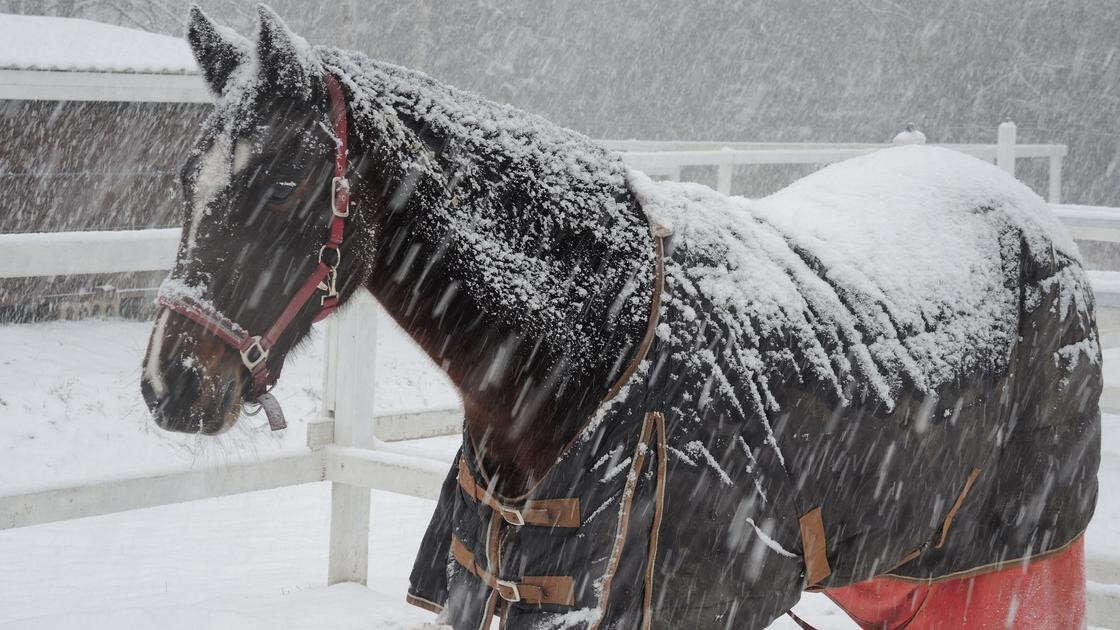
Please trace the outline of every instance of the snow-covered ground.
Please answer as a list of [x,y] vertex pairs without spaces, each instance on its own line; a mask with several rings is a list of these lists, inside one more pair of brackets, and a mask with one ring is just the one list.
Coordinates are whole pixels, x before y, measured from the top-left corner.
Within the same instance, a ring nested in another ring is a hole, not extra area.
[[[266,454],[304,450],[307,420],[314,420],[319,406],[324,334],[319,329],[288,361],[274,393],[284,407],[291,428],[281,433],[270,433],[264,415],[242,418],[234,429],[216,439],[168,433],[153,425],[139,392],[140,367],[151,324],[110,320],[0,326],[0,463],[0,493],[12,494],[15,489],[62,485],[79,480],[101,479],[207,463],[229,463],[252,460]],[[381,319],[376,371],[376,415],[459,406],[458,396],[446,379],[388,318]]]
[[[381,492],[373,492],[369,589],[347,585],[325,588],[330,488],[325,483],[299,486],[0,532],[0,630],[147,628],[296,629],[421,628],[433,615],[402,603],[411,562],[434,503],[430,501]],[[269,453],[303,450],[305,423],[316,416],[322,345],[316,339],[288,364],[276,392],[288,412],[290,428],[280,436],[269,432],[263,418],[242,419],[240,426],[218,440],[167,434],[152,426],[138,392],[139,367],[150,326],[111,320],[0,326],[0,494],[214,462],[250,461]],[[376,396],[377,413],[455,406],[455,393],[437,370],[386,320],[380,324]],[[1106,416],[1100,504],[1087,538],[1090,558],[1120,558],[1120,416]],[[818,628],[856,628],[825,597],[807,594],[795,609]],[[456,437],[426,440],[451,458]],[[1106,352],[1106,365],[1120,365],[1119,349]],[[781,619],[772,628],[797,628],[789,619]],[[1107,373],[1108,380],[1120,383],[1119,370]]]

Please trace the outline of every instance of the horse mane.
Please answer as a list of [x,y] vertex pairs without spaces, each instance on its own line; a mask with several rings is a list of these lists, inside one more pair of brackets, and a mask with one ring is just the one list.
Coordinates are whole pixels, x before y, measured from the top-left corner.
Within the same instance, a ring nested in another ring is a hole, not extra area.
[[[411,227],[442,248],[488,315],[529,335],[545,338],[552,351],[577,368],[625,354],[630,329],[644,329],[652,293],[653,249],[646,218],[626,185],[626,169],[620,158],[579,133],[557,126],[542,118],[442,84],[424,74],[336,48],[316,47],[314,51],[325,69],[339,78],[348,93],[348,103],[359,142],[381,167],[390,196],[388,211],[410,217]],[[603,332],[601,322],[587,323],[606,314],[610,321]]]

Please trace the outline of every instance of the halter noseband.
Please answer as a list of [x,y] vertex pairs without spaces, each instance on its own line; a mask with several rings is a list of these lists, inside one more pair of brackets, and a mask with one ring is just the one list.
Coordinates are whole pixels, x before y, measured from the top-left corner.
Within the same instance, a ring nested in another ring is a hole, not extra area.
[[269,391],[279,377],[280,366],[273,372],[268,365],[269,352],[298,313],[319,289],[327,294],[320,297],[320,309],[313,320],[317,322],[331,314],[338,307],[337,275],[341,257],[340,246],[343,240],[345,221],[349,215],[350,186],[347,177],[347,119],[345,98],[338,80],[331,74],[326,74],[325,80],[330,102],[330,115],[336,142],[334,173],[331,185],[331,221],[328,239],[319,251],[317,266],[269,329],[262,335],[250,335],[245,329],[222,314],[210,303],[186,292],[160,289],[157,303],[197,323],[238,351],[243,363],[252,376],[252,397],[265,411],[273,431],[286,428],[286,422],[279,404]]

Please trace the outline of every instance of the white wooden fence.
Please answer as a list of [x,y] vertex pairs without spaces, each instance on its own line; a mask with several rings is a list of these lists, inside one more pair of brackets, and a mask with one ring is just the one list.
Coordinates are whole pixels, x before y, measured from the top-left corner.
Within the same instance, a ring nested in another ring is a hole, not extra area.
[[[777,143],[614,140],[603,140],[601,144],[622,153],[627,165],[650,175],[679,180],[684,167],[694,166],[717,167],[717,190],[730,194],[734,170],[739,165],[806,164],[826,164],[844,160],[895,145],[888,143]],[[1006,122],[998,126],[996,144],[950,144],[938,145],[997,163],[1001,168],[1014,175],[1017,159],[1048,159],[1049,182],[1047,198],[1050,203],[1061,203],[1062,169],[1067,147],[1061,144],[1016,144],[1017,130],[1014,123]]]
[[[246,492],[324,481],[332,483],[328,583],[367,581],[370,488],[435,499],[450,463],[440,455],[397,440],[456,432],[462,420],[458,410],[438,410],[416,415],[371,418],[377,306],[369,295],[359,294],[350,305],[328,321],[328,350],[324,368],[322,417],[309,425],[306,452],[267,457],[253,463],[168,470],[153,476],[93,480],[77,486],[21,489],[0,498],[0,530]],[[179,229],[135,231],[0,235],[0,278],[44,276],[169,269],[179,238]],[[721,143],[658,143],[631,141],[606,143],[617,149],[629,151],[623,157],[630,165],[658,175],[678,177],[682,166],[711,165],[718,168],[720,189],[730,189],[732,168],[738,164],[820,164],[844,159],[890,145],[808,145]],[[1001,145],[959,145],[952,147],[999,163],[1013,172],[1015,158],[1047,157],[1051,163],[1050,196],[1055,201],[1060,194],[1060,174],[1064,145],[1016,145],[1004,126]],[[1075,230],[1096,239],[1120,242],[1120,209],[1058,208],[1060,216]],[[1107,590],[1090,595],[1090,624],[1098,624],[1120,618],[1120,599]],[[1108,584],[1120,584],[1120,563],[1090,557],[1089,579]],[[1106,277],[1098,289],[1098,302],[1103,297],[1120,305],[1120,283]]]
[[[369,488],[374,488],[435,499],[449,464],[442,455],[390,441],[455,433],[461,427],[461,412],[452,409],[376,417],[372,415],[373,358],[376,346],[376,305],[370,296],[361,293],[327,323],[328,359],[325,363],[322,418],[308,427],[308,451],[267,457],[255,462],[202,468],[171,469],[154,476],[93,480],[81,485],[61,488],[28,488],[0,497],[0,530],[239,493],[323,481],[332,482],[332,505],[329,582],[366,582],[369,503]],[[176,228],[155,230],[24,234],[0,234],[0,278],[65,275],[170,269],[181,231]]]

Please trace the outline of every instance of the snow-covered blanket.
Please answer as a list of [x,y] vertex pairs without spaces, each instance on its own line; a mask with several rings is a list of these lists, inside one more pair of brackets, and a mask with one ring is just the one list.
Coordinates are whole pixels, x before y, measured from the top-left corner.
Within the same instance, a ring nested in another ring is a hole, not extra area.
[[[457,628],[476,623],[502,602],[447,549],[453,533],[483,564],[496,562],[506,576],[572,576],[572,600],[564,605],[504,604],[507,627],[636,627],[647,617],[658,627],[761,627],[796,603],[802,588],[845,585],[885,573],[923,579],[984,570],[1063,548],[1083,532],[1095,505],[1099,436],[1100,359],[1091,292],[1074,244],[1039,197],[990,164],[948,150],[904,146],[833,165],[761,201],[727,197],[700,185],[653,181],[631,172],[628,187],[655,223],[672,227],[665,254],[665,283],[655,343],[637,373],[614,401],[604,406],[539,485],[523,500],[576,498],[582,511],[578,528],[520,526],[492,541],[494,511],[464,493],[453,469],[414,572],[412,597],[443,605]],[[809,551],[799,520],[820,508],[824,551]],[[486,487],[488,480],[472,463],[477,455],[468,438],[462,454],[474,484]]]
[[[660,222],[675,227],[679,254],[669,256],[667,314],[659,332],[671,344],[691,337],[705,319],[728,327],[728,373],[715,372],[714,388],[750,387],[745,412],[780,411],[771,390],[770,379],[787,380],[787,372],[820,385],[846,405],[853,397],[872,400],[890,411],[901,389],[911,387],[924,395],[936,395],[937,388],[981,370],[1006,370],[1018,331],[1020,290],[1019,267],[1024,259],[1060,257],[1068,263],[1047,284],[1058,288],[1062,306],[1087,314],[1091,309],[1091,297],[1075,244],[1041,198],[990,164],[941,148],[910,146],[879,152],[832,166],[760,201],[724,196],[703,185],[653,181],[634,172],[630,183],[644,209]],[[780,338],[782,347],[770,348],[760,341]],[[1030,304],[1037,305],[1039,287],[1031,287]],[[1100,351],[1090,344],[1087,359],[1095,361]],[[702,352],[691,360],[705,362]],[[1095,332],[1086,341],[1095,344]]]

